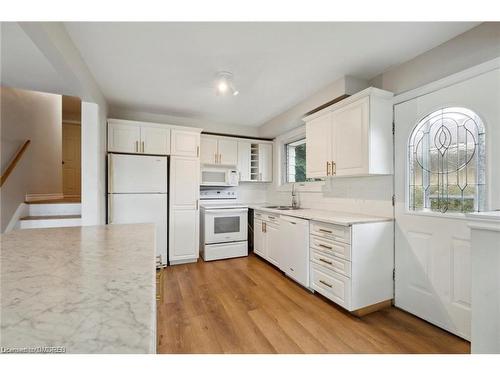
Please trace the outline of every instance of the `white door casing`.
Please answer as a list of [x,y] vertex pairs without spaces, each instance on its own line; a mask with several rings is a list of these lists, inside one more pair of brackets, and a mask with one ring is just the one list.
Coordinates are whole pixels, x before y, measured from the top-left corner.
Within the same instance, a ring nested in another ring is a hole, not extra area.
[[420,120],[433,111],[448,107],[462,107],[472,110],[482,118],[486,131],[486,160],[487,166],[486,179],[487,209],[500,208],[500,172],[496,160],[500,160],[500,148],[491,147],[500,140],[500,70],[495,70],[399,104],[395,105],[395,216],[396,220],[395,235],[395,305],[459,336],[470,340],[471,298],[471,255],[470,232],[463,214],[420,213],[408,211],[408,141],[414,128]]

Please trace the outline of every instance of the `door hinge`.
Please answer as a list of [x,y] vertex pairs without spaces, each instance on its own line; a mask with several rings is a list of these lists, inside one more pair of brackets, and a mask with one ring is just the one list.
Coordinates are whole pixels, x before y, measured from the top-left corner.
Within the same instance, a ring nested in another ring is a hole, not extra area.
[[392,122],[392,133],[394,136],[395,132],[395,122]]
[[392,276],[394,282],[395,280],[395,268],[393,268],[393,275]]
[[395,206],[396,197],[393,193],[392,198],[392,206]]

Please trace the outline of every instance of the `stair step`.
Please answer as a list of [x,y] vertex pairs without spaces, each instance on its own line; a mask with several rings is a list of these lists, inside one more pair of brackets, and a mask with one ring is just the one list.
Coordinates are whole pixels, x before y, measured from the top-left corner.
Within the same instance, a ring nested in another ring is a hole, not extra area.
[[19,219],[23,221],[26,220],[52,220],[71,219],[81,219],[81,215],[48,215],[44,216],[26,216]]
[[28,204],[29,211],[28,216],[45,216],[68,215],[81,215],[81,203],[67,203],[63,204],[59,203],[54,204],[53,203],[49,204]]
[[19,229],[46,228],[64,227],[68,227],[81,226],[82,222],[81,215],[29,215],[21,218],[19,222]]
[[55,204],[76,203],[81,203],[81,198],[62,198],[58,199],[51,199],[31,200],[26,200],[25,203],[28,204]]

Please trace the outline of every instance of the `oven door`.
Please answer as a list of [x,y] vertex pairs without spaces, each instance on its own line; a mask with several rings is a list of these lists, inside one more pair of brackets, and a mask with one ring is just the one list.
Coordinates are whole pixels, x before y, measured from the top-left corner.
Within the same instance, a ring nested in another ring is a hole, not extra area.
[[205,243],[208,244],[230,242],[243,241],[247,241],[247,222],[248,208],[236,208],[234,209],[215,209],[205,210],[204,219],[204,227]]

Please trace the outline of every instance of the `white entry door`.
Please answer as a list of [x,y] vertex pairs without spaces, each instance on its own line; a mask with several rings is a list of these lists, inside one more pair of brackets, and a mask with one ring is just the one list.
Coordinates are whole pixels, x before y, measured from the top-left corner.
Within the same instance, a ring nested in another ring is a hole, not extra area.
[[500,208],[500,177],[498,161],[500,157],[500,70],[495,70],[399,104],[395,105],[395,214],[396,222],[395,245],[395,305],[457,335],[470,340],[471,298],[471,255],[470,232],[462,210],[482,210]]

